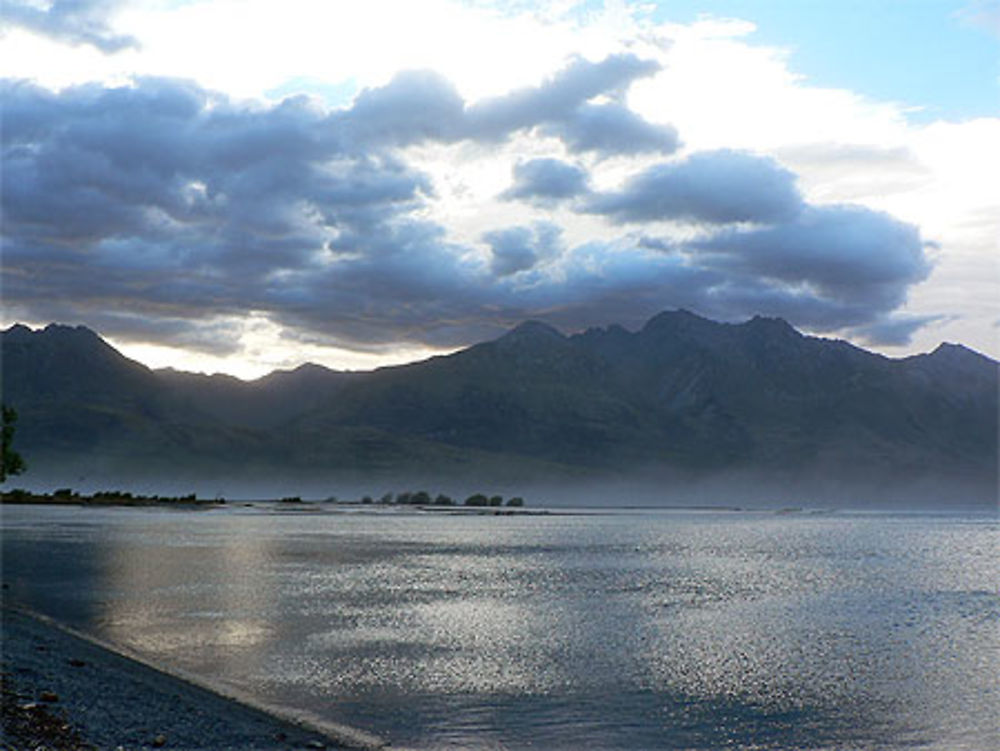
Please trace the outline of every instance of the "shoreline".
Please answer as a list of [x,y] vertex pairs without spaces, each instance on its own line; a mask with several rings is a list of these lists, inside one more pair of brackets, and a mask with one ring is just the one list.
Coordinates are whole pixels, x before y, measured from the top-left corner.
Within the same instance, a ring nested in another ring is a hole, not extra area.
[[187,750],[254,749],[281,751],[296,749],[358,749],[365,751],[387,748],[387,742],[365,731],[328,721],[307,712],[265,704],[229,687],[218,686],[183,671],[163,666],[15,604],[4,601],[2,611],[2,649],[4,712],[0,748],[20,748],[16,744],[30,739],[16,737],[25,724],[47,725],[64,735],[62,744],[47,737],[49,748],[96,749],[174,748]]

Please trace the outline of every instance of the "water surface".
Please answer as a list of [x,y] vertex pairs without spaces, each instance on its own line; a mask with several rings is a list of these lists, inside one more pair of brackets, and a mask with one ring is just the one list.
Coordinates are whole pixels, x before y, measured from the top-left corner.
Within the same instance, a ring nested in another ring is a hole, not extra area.
[[264,701],[295,706],[378,733],[395,744],[420,748],[669,749],[991,749],[1000,735],[1000,606],[997,557],[1000,527],[985,517],[656,511],[538,516],[473,516],[289,512],[275,507],[182,512],[159,509],[96,509],[3,507],[3,575],[9,597],[162,662],[247,691]]

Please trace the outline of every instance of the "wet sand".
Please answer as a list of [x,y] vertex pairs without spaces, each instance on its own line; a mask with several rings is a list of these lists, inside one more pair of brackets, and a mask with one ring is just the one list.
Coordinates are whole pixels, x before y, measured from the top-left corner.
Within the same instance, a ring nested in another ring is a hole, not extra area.
[[182,749],[186,751],[229,749],[258,749],[263,750],[381,748],[386,745],[374,736],[300,713],[264,707],[230,690],[211,687],[194,677],[167,672],[47,619],[5,604],[2,611],[2,668],[4,704],[0,749],[35,749],[42,745],[49,749]]

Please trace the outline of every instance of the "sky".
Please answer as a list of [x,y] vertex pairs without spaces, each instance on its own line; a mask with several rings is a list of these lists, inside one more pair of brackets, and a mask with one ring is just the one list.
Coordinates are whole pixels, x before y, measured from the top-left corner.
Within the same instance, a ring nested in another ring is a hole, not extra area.
[[835,337],[895,357],[931,350],[948,340],[1000,358],[1000,0],[716,0],[612,1],[371,0],[333,3],[298,0],[5,0],[0,31],[2,90],[2,324],[78,323],[95,329],[126,354],[149,365],[251,377],[310,361],[341,369],[364,369],[427,357],[495,337],[526,319],[543,320],[568,333],[615,323],[634,329],[661,310],[683,308],[722,322],[777,315],[808,334]]

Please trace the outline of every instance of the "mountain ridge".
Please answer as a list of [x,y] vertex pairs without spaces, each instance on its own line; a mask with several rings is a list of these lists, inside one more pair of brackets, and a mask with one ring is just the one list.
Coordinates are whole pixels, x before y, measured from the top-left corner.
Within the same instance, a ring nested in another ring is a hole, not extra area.
[[919,480],[991,501],[996,499],[997,362],[962,345],[944,344],[929,353],[894,359],[842,342],[803,335],[782,319],[758,317],[736,324],[714,322],[686,311],[663,311],[634,332],[614,324],[567,335],[540,321],[526,321],[499,337],[444,356],[373,371],[341,372],[308,363],[250,381],[167,370],[154,371],[124,357],[89,328],[52,325],[36,332],[18,324],[3,333],[3,397],[20,411],[18,446],[40,474],[86,477],[153,477],[167,473],[213,478],[248,472],[262,478],[391,475],[475,478],[494,474],[509,483],[668,476],[700,479],[741,474],[763,478],[778,488],[850,482],[885,489],[901,478]]

